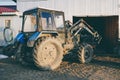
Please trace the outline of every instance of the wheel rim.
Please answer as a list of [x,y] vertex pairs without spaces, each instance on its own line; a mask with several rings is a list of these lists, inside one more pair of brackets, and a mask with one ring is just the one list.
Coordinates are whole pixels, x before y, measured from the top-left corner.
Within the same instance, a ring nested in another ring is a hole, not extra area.
[[47,64],[45,65],[51,65],[49,64],[53,63],[57,56],[57,49],[55,45],[56,44],[50,43],[45,44],[42,48],[42,58],[44,62],[45,63]]
[[85,50],[85,60],[89,59],[90,55],[90,54],[89,50]]

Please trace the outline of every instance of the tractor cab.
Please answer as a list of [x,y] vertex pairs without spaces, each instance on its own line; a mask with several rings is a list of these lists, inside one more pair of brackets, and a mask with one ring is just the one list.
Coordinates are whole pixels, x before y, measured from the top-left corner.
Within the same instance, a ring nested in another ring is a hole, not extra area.
[[39,8],[35,8],[35,9],[28,10],[23,13],[23,19],[22,30],[20,34],[22,33],[28,38],[30,38],[27,40],[31,41],[32,40],[36,40],[38,37],[43,36],[57,36],[59,31],[61,35],[62,32],[63,34],[62,33],[64,39],[64,30],[65,32],[64,28],[65,30],[64,25],[64,12],[60,11],[51,10]]
[[24,12],[23,15],[23,20],[22,31],[25,32],[29,32],[40,31],[38,32],[43,31],[53,31],[57,30],[55,29],[62,30],[63,27],[64,29],[64,13],[59,11],[49,10],[38,8],[34,8],[36,9],[29,10]]

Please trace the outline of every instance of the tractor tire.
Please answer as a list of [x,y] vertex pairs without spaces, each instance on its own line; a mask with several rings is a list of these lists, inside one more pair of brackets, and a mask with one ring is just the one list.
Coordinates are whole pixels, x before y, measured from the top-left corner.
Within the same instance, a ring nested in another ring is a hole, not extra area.
[[78,53],[78,59],[80,62],[81,63],[88,63],[92,60],[93,54],[93,49],[91,45],[86,43],[82,43],[79,48]]
[[51,37],[45,38],[46,37],[42,37],[38,39],[35,43],[33,50],[33,60],[36,66],[41,69],[44,70],[53,70],[60,66],[61,63],[63,58],[63,48],[61,44],[57,39],[52,37],[51,39]]

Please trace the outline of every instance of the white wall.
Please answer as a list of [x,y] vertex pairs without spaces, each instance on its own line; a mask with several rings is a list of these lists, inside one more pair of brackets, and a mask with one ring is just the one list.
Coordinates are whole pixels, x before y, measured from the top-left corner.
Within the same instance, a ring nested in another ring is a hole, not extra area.
[[119,5],[118,3],[119,10],[118,8],[119,12],[119,32],[118,30],[119,34],[119,39],[120,37],[120,0],[119,1]]
[[118,4],[119,0],[46,0],[38,1],[38,0],[36,1],[32,0],[28,1],[24,0],[17,0],[17,9],[22,12],[26,10],[31,8],[40,6],[41,7],[53,9],[63,11],[65,12],[65,18],[71,20],[72,22],[72,16],[106,16],[113,15],[117,15],[119,14],[118,9]]
[[5,20],[11,20],[11,29],[13,29],[13,37],[15,37],[17,35],[19,30],[20,30],[21,26],[21,21],[19,17],[20,16],[0,16],[0,46],[6,45],[5,44],[5,43],[3,35],[3,31],[5,27]]

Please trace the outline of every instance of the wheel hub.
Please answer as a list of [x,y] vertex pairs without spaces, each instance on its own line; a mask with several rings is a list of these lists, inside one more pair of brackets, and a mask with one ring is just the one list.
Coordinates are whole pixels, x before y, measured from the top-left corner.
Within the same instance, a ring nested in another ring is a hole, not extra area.
[[45,44],[43,47],[42,52],[42,57],[45,63],[50,64],[56,59],[57,54],[57,50],[54,44],[50,43],[49,44]]
[[89,58],[90,55],[88,50],[87,52],[86,50],[85,55],[85,59]]

